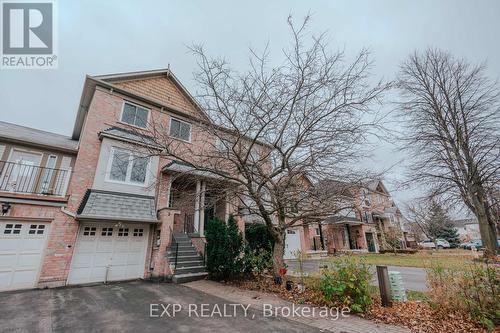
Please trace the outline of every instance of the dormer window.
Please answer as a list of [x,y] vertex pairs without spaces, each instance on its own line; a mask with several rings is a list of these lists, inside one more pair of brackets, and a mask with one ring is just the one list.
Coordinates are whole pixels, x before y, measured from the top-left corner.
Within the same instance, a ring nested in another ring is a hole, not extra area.
[[188,123],[175,118],[171,118],[170,125],[170,136],[187,142],[191,142],[191,124]]
[[133,104],[129,102],[124,102],[121,118],[121,121],[128,124],[138,127],[143,128],[147,127],[148,118],[149,114],[149,110],[140,106]]

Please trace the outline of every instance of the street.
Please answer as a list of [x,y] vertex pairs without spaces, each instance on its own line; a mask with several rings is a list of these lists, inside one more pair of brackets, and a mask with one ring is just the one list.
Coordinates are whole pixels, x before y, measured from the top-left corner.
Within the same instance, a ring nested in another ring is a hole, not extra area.
[[[403,279],[404,287],[408,290],[419,291],[423,292],[428,290],[426,280],[426,272],[424,268],[409,267],[393,266],[388,266],[389,271],[397,271],[401,273]],[[313,273],[318,272],[320,267],[326,264],[325,259],[310,259],[303,262],[303,271],[309,273]],[[297,273],[298,268],[298,264],[296,260],[287,260],[286,263],[288,266],[289,271]],[[372,282],[375,286],[378,283],[376,273],[375,266],[370,266],[373,273],[373,278]]]

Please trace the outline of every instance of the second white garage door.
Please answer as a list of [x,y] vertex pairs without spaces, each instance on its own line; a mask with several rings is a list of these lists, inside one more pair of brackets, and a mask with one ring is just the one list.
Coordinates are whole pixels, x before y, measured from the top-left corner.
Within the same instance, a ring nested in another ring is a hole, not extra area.
[[284,255],[284,259],[295,259],[296,257],[296,251],[301,249],[300,234],[300,232],[296,229],[287,229],[286,231],[285,246]]
[[127,224],[119,225],[115,223],[100,223],[96,224],[88,223],[81,226],[79,232],[68,279],[68,284],[79,284],[96,282],[113,281],[142,278],[144,275],[149,225],[145,224]]

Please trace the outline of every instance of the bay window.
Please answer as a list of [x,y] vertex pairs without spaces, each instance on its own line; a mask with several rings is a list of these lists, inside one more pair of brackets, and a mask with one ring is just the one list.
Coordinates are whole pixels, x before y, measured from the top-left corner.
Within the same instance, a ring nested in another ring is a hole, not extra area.
[[109,181],[136,184],[142,185],[146,183],[147,174],[149,162],[149,158],[133,152],[124,149],[112,148],[111,152],[110,161],[108,167],[107,177]]

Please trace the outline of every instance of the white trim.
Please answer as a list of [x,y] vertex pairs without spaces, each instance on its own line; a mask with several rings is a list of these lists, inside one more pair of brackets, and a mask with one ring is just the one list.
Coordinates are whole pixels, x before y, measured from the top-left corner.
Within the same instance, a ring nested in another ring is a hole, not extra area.
[[45,257],[48,246],[49,239],[51,236],[50,232],[51,230],[51,222],[39,222],[42,223],[46,223],[46,226],[47,236],[44,242],[44,244],[41,253],[39,270],[38,270],[36,279],[34,287],[36,287],[39,283],[40,278],[42,271],[43,266],[45,261]]
[[194,222],[195,228],[195,232],[198,232],[199,230],[200,218],[200,198],[201,186],[201,182],[200,180],[196,180],[196,185],[195,204]]
[[[192,127],[193,129],[192,123],[182,120],[176,117],[170,116],[169,119],[169,137],[179,140],[183,142],[190,143],[192,142]],[[171,131],[172,121],[174,119],[182,123],[189,125],[190,130],[189,133],[189,139],[188,141],[181,138],[175,137],[171,135]]]
[[[200,213],[199,224],[198,233],[199,231],[200,236],[204,236],[205,213],[205,199],[206,187],[206,183],[205,181],[201,181],[201,191],[200,206],[201,208],[199,212]],[[214,214],[215,212],[215,206],[214,208]]]
[[32,154],[40,155],[40,160],[37,166],[38,167],[39,167],[43,158],[44,153],[43,152],[35,151],[23,148],[14,147],[13,146],[11,150],[10,150],[7,162],[11,162],[16,163],[16,161],[13,161],[11,160],[13,152],[16,151]]
[[[134,154],[137,155],[141,155],[137,153],[125,148],[115,147],[114,146],[110,148],[110,153],[108,157],[108,162],[106,168],[106,172],[104,181],[106,182],[144,187],[148,186],[150,179],[149,172],[151,165],[151,156],[145,156],[148,160],[146,168],[146,173],[144,183],[134,182],[129,180],[131,175],[133,158]],[[116,150],[124,151],[129,153],[129,163],[127,167],[127,171],[125,177],[126,181],[122,181],[110,179],[110,175],[113,158],[114,154]]]
[[[119,119],[118,122],[124,124],[128,126],[131,126],[142,130],[147,129],[149,123],[151,111],[151,108],[142,106],[142,105],[132,102],[128,100],[124,99],[123,101]],[[123,121],[123,116],[124,108],[125,104],[130,104],[130,105],[144,109],[148,111],[147,116],[146,122],[146,126],[144,127],[136,126],[138,125],[128,123]]]

